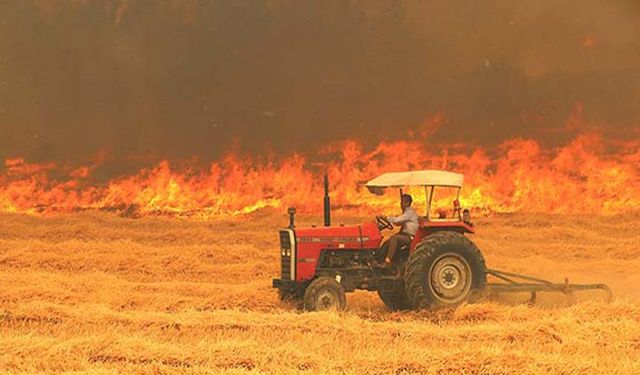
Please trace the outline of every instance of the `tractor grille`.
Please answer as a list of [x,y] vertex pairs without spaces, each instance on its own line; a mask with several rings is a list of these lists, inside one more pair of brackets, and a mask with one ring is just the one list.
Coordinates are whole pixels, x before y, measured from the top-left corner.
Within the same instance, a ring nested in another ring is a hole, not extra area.
[[293,274],[291,266],[292,264],[292,256],[294,256],[294,247],[291,241],[292,235],[292,231],[288,230],[281,230],[280,233],[280,239],[281,261],[281,278],[285,280],[289,280],[293,279]]

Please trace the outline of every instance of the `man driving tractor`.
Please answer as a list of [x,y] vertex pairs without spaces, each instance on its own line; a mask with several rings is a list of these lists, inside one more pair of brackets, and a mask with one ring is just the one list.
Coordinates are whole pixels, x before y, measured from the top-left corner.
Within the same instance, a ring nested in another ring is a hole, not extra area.
[[411,207],[413,200],[410,194],[402,194],[401,199],[401,204],[402,214],[395,217],[388,217],[387,220],[393,224],[402,226],[400,232],[390,237],[388,241],[388,250],[385,256],[383,264],[386,267],[391,264],[398,249],[411,243],[419,227],[419,217],[415,210]]

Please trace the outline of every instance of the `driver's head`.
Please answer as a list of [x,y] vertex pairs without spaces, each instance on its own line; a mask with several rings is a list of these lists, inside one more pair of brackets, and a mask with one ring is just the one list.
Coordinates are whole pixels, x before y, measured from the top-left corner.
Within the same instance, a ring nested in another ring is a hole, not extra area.
[[401,206],[402,210],[403,210],[411,206],[412,204],[413,199],[412,199],[411,195],[407,194],[402,194],[401,199]]

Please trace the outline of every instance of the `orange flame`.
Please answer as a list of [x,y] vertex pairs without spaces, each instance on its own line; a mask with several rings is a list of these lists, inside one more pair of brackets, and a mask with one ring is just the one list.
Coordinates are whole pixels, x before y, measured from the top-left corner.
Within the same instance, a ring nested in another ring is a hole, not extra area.
[[[375,197],[362,188],[362,183],[384,172],[424,169],[444,169],[465,173],[465,186],[460,201],[462,206],[487,213],[523,211],[529,212],[592,213],[616,214],[640,209],[640,143],[635,141],[607,141],[595,134],[579,135],[568,144],[552,149],[543,149],[537,141],[520,139],[510,140],[493,149],[475,148],[459,144],[436,147],[419,140],[385,141],[368,151],[355,139],[336,143],[322,150],[316,161],[301,155],[268,158],[267,162],[260,162],[250,157],[229,156],[210,164],[206,170],[172,168],[170,161],[162,161],[155,167],[115,178],[102,185],[91,183],[91,174],[98,165],[67,167],[53,163],[31,164],[20,158],[6,160],[0,178],[0,211],[39,214],[73,212],[81,210],[111,210],[130,215],[159,215],[210,217],[245,214],[268,207],[281,208],[296,206],[301,213],[321,213],[321,176],[326,171],[330,176],[333,204],[336,209],[349,214],[391,213],[397,210],[397,195]],[[424,204],[422,194],[416,194],[416,204]]]

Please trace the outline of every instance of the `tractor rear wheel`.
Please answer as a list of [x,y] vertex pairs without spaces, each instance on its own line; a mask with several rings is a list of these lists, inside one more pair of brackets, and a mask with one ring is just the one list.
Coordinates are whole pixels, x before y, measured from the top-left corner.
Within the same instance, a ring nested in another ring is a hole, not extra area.
[[420,309],[443,307],[452,307],[471,300],[483,290],[486,284],[486,267],[484,258],[475,244],[462,234],[448,231],[442,231],[427,236],[416,248],[409,258],[406,265],[405,282],[407,294],[414,307]]
[[386,307],[393,311],[410,310],[412,306],[404,288],[404,284],[396,287],[396,289],[392,290],[378,290],[378,294],[381,300],[382,300]]
[[406,292],[404,279],[405,267],[408,255],[408,248],[407,251],[402,252],[396,261],[396,265],[398,272],[399,279],[391,285],[385,285],[386,288],[377,290],[380,298],[387,307],[388,308],[393,311],[406,310],[412,309],[412,304]]
[[304,295],[304,308],[309,311],[343,311],[346,307],[346,297],[344,289],[335,279],[328,277],[319,277],[310,283]]

